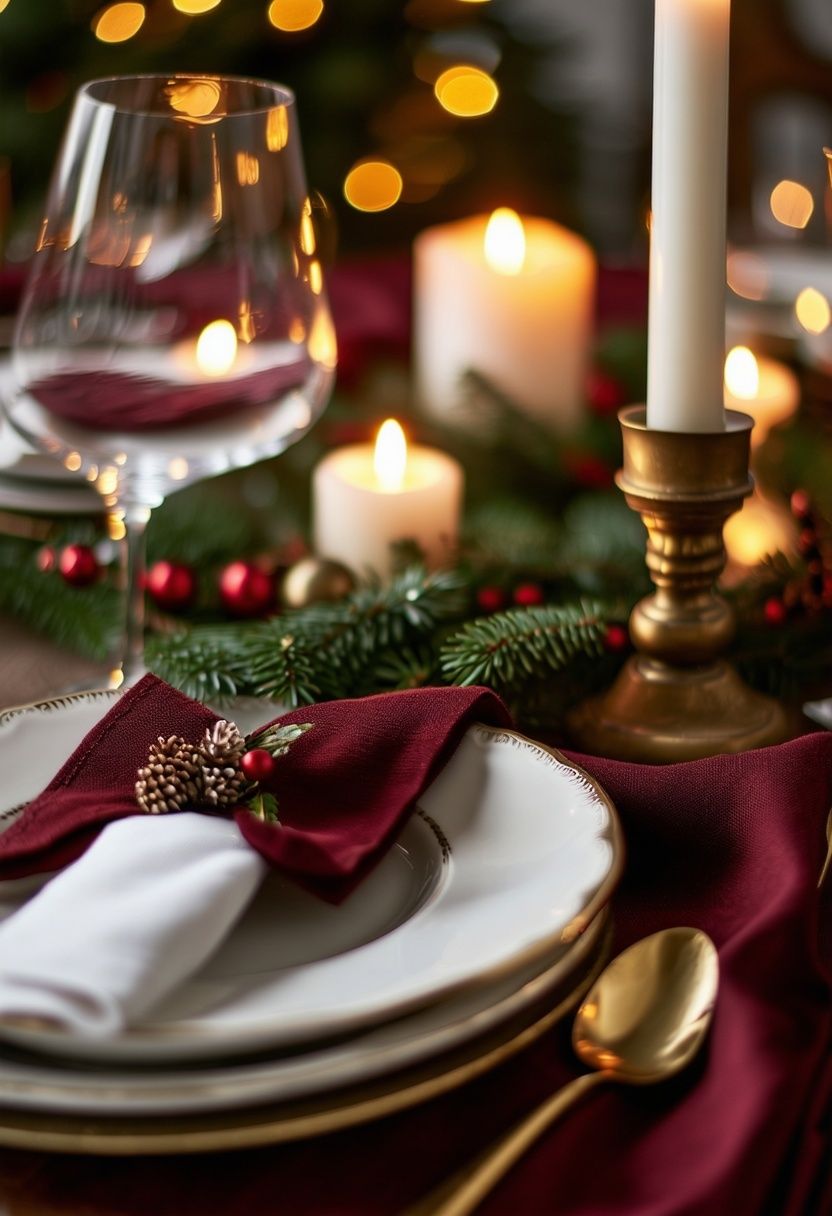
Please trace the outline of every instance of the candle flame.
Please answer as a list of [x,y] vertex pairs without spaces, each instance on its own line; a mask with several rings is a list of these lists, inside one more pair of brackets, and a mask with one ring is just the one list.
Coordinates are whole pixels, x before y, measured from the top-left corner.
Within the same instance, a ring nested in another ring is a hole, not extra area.
[[500,207],[493,212],[487,224],[484,240],[484,251],[486,262],[495,272],[509,276],[517,275],[522,270],[525,261],[526,245],[525,233],[522,221],[517,213],[510,208]]
[[374,471],[381,489],[387,492],[396,492],[402,490],[407,463],[407,441],[400,424],[394,419],[387,419],[380,428],[376,440],[374,454]]
[[733,397],[743,400],[753,400],[759,392],[759,367],[756,357],[750,349],[739,345],[730,351],[725,361],[725,384],[728,391]]
[[227,373],[235,362],[237,351],[237,335],[234,327],[228,320],[220,319],[210,323],[202,330],[196,343],[195,356],[198,368],[206,376],[218,377]]

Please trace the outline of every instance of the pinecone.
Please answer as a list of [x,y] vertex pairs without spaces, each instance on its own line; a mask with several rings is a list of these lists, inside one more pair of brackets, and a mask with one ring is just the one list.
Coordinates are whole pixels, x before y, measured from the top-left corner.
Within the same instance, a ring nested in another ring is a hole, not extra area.
[[204,737],[198,746],[201,762],[200,787],[200,803],[211,809],[234,807],[242,801],[245,792],[250,784],[240,768],[240,761],[246,749],[245,740],[234,723],[220,719],[212,728],[206,728]]
[[135,796],[142,811],[151,814],[161,814],[178,810],[187,804],[198,805],[202,799],[201,782],[201,757],[196,748],[179,736],[161,737],[150,748],[146,765],[138,770],[138,779],[135,785]]

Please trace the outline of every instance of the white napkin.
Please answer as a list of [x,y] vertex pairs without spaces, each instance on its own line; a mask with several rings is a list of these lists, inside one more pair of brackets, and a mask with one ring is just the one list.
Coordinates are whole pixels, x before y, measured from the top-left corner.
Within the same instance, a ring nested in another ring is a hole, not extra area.
[[43,1017],[83,1036],[114,1035],[141,1016],[201,965],[235,924],[268,870],[264,859],[244,841],[233,821],[188,812],[161,816],[134,816],[109,824],[81,858],[60,873],[0,926],[0,1016]]

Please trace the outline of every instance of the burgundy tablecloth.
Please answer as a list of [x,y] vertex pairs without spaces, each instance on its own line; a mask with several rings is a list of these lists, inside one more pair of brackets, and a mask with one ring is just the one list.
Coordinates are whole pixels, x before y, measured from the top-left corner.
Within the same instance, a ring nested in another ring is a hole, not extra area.
[[[824,826],[832,798],[832,734],[813,734],[775,748],[663,768],[635,766],[592,758],[584,763],[605,785],[619,807],[629,847],[626,877],[614,903],[618,948],[664,925],[691,924],[708,930],[719,948],[722,977],[718,1005],[707,1050],[689,1073],[660,1088],[599,1090],[540,1141],[482,1207],[483,1216],[761,1216],[820,1216],[832,1210],[832,1192],[820,1189],[829,1178],[832,1018],[829,982],[829,902],[821,908],[816,885],[825,850]],[[0,1192],[14,1213],[155,1216],[388,1216],[398,1213],[580,1069],[568,1048],[568,1027],[563,1025],[513,1061],[456,1093],[372,1125],[301,1144],[192,1159],[95,1161],[0,1152]]]

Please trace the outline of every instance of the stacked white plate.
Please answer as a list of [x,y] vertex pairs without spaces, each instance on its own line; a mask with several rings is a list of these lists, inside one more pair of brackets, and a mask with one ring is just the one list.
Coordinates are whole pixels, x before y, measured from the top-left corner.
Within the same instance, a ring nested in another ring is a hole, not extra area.
[[[273,874],[215,956],[140,1024],[114,1038],[85,1041],[57,1029],[0,1027],[0,1143],[69,1151],[118,1152],[197,1151],[286,1139],[343,1126],[418,1102],[476,1075],[524,1045],[572,1007],[602,963],[607,935],[607,905],[622,870],[622,844],[616,813],[602,789],[559,754],[510,731],[474,725],[381,864],[342,906],[330,907]],[[44,782],[33,774],[53,773],[119,694],[95,692],[0,714],[0,820],[10,821]],[[246,731],[274,716],[274,705],[251,703],[224,709]],[[16,900],[8,896],[0,914],[12,914]]]

